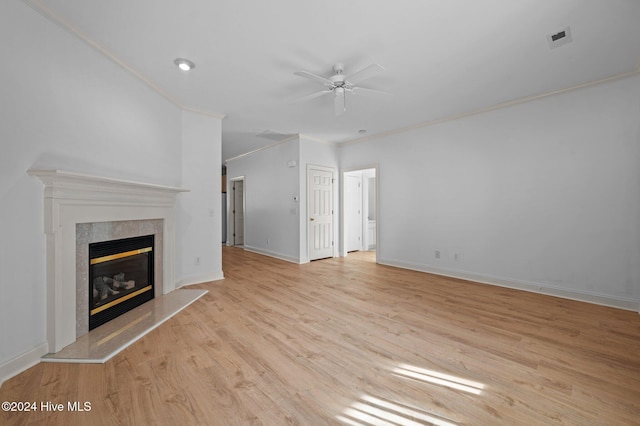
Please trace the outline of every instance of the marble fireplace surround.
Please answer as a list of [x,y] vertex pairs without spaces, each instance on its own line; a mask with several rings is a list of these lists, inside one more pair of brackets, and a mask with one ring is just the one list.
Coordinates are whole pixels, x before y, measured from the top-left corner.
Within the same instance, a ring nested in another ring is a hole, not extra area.
[[[181,188],[102,177],[61,170],[31,170],[27,173],[38,178],[44,183],[44,230],[46,235],[47,345],[50,353],[58,352],[66,346],[75,342],[85,328],[77,325],[77,288],[76,229],[79,224],[113,223],[97,225],[98,229],[105,227],[125,229],[141,229],[162,227],[149,233],[162,234],[162,238],[155,244],[162,256],[161,283],[156,283],[156,295],[169,293],[175,289],[174,263],[175,259],[175,205],[177,194],[189,191]],[[122,238],[119,233],[113,238]]]
[[150,235],[154,235],[154,247],[153,251],[154,261],[154,285],[158,288],[162,288],[163,278],[163,272],[162,268],[163,262],[163,219],[155,219],[151,220],[137,220],[102,222],[82,223],[76,225],[76,339],[89,332],[89,244],[99,242]]

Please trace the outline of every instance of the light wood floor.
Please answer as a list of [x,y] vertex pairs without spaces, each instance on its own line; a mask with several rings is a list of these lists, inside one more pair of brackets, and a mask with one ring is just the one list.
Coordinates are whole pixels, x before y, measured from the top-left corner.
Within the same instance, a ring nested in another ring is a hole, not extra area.
[[196,286],[210,292],[104,365],[40,364],[5,383],[0,390],[0,401],[91,402],[91,412],[0,413],[0,424],[109,424],[320,425],[324,424],[549,425],[640,425],[640,316],[636,313],[377,265],[369,253],[354,253],[348,257],[297,265],[246,252],[237,248],[223,248],[225,280]]

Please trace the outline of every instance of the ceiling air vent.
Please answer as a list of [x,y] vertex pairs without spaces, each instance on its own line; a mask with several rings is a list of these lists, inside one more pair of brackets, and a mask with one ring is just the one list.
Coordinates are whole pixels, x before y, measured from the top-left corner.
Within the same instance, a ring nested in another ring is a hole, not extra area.
[[258,137],[260,137],[279,142],[289,138],[295,134],[288,134],[280,132],[275,130],[269,129],[266,130],[256,135]]
[[571,28],[567,27],[555,33],[547,35],[547,40],[551,49],[553,49],[572,42],[572,38],[570,29]]

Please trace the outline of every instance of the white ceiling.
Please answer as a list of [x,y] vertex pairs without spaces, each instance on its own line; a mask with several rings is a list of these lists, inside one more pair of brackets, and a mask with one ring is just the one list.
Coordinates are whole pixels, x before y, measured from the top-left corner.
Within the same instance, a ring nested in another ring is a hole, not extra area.
[[[542,94],[638,70],[640,63],[640,0],[393,0],[270,0],[24,0],[96,46],[182,106],[225,116],[223,123],[223,160],[275,142],[272,138],[256,137],[261,132],[300,133],[319,140],[341,142],[361,137],[357,130],[366,129],[369,136],[487,108],[509,101]],[[361,83],[365,86],[390,92],[394,96],[360,95],[348,96],[347,113],[335,117],[331,95],[292,105],[291,100],[322,89],[321,85],[292,74],[301,69],[329,77],[335,62],[344,62],[346,76],[376,62],[384,66],[385,72]],[[546,36],[570,26],[573,42],[551,50]],[[197,68],[187,73],[179,71],[172,62],[179,56],[195,61]]]

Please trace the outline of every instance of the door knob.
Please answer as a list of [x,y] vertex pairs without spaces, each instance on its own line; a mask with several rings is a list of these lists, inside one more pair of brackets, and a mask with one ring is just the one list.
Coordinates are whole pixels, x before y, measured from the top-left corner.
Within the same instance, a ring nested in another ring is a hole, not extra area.
[[310,218],[310,221],[314,221],[315,220],[312,216],[312,218]]

